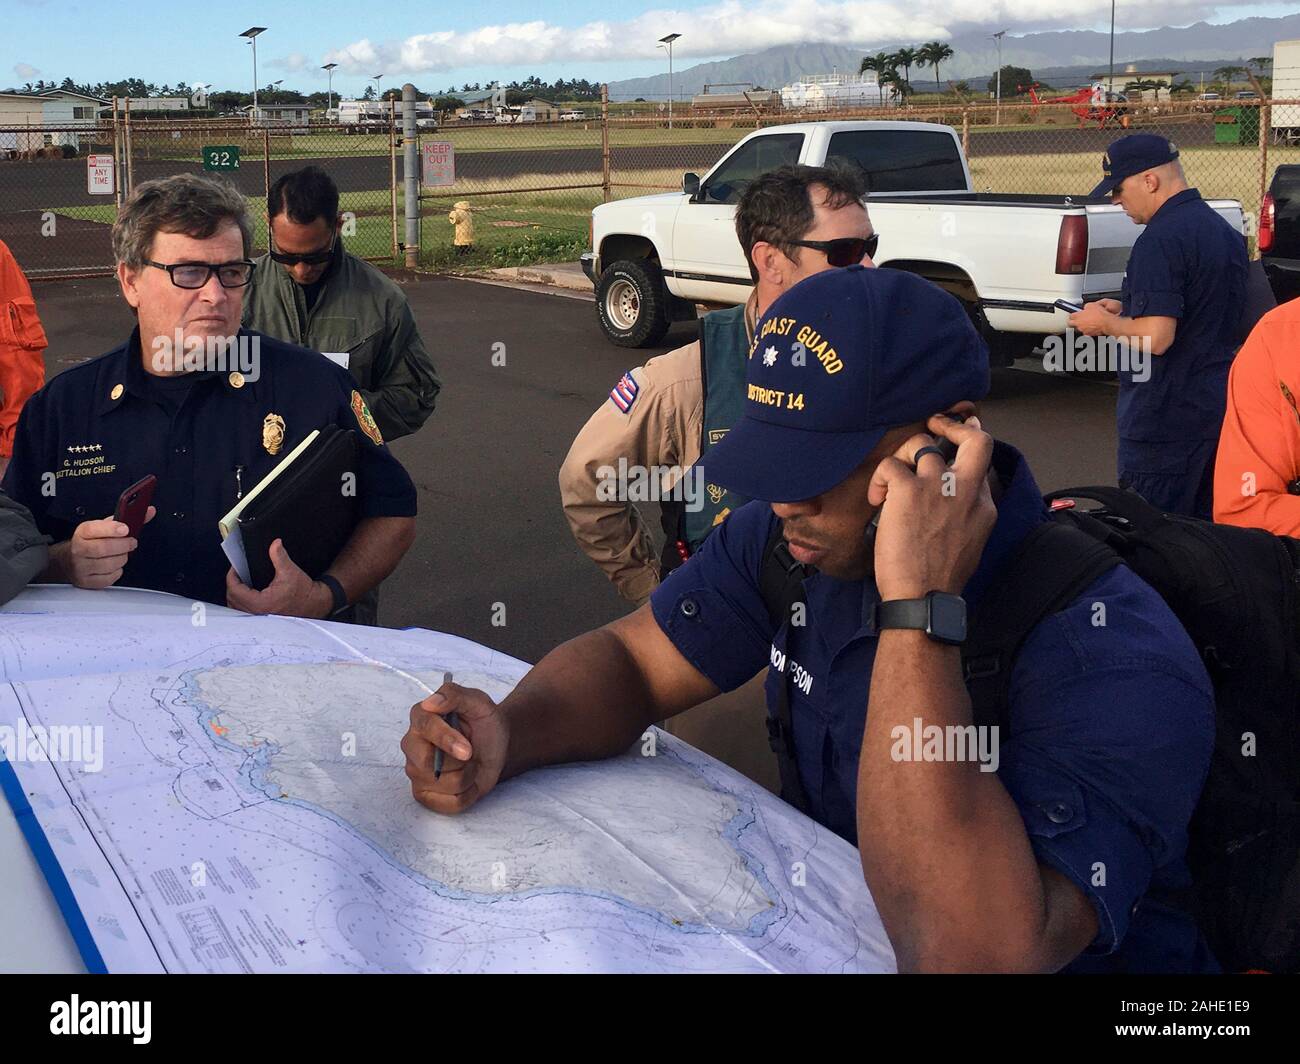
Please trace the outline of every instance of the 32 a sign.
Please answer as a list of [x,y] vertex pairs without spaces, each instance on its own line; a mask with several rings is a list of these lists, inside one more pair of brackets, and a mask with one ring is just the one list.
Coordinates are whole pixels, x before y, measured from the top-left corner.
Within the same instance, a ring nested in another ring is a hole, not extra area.
[[235,145],[225,146],[204,146],[201,150],[204,171],[232,171],[240,169],[240,147]]

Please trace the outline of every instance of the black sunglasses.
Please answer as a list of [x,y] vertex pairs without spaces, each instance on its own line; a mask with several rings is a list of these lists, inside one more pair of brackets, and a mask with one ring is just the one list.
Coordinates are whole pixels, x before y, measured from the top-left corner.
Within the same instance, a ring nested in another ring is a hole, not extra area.
[[269,251],[271,259],[278,263],[290,266],[299,264],[310,265],[316,265],[328,262],[333,256],[337,235],[337,231],[332,238],[327,248],[314,252],[303,254],[295,254],[279,252],[273,248]]
[[805,247],[825,252],[829,266],[841,268],[859,263],[865,255],[874,259],[878,245],[879,234],[873,232],[868,238],[839,238],[827,241],[799,240],[789,241],[794,246]]

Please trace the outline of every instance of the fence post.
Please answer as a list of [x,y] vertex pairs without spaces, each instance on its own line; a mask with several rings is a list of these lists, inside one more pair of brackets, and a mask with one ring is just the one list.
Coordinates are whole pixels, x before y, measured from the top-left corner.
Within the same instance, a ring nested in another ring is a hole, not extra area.
[[418,266],[420,247],[420,210],[419,195],[421,175],[416,143],[415,86],[409,82],[403,85],[402,93],[403,107],[403,144],[405,200],[405,265],[412,270]]
[[1271,109],[1262,94],[1259,101],[1259,134],[1260,172],[1258,202],[1256,216],[1256,248],[1258,252],[1258,241],[1259,225],[1262,220],[1264,201],[1268,186],[1268,147],[1269,125],[1271,118]]
[[397,259],[399,251],[397,212],[397,180],[396,157],[397,134],[396,121],[396,99],[390,95],[390,125],[389,129],[390,143],[390,206],[392,253],[393,259]]
[[128,195],[134,184],[133,173],[133,155],[132,132],[130,117],[130,98],[128,94],[124,101],[124,131],[126,191]]
[[121,131],[118,114],[118,97],[114,95],[112,116],[113,128],[113,150],[115,181],[115,201],[116,207],[120,213],[123,201],[124,164],[121,141]]
[[271,187],[270,164],[270,128],[263,126],[264,187],[265,207],[264,213],[266,220],[267,230],[268,250],[270,249],[271,239],[271,225],[269,207],[269,196]]
[[609,108],[608,85],[603,83],[601,87],[602,171],[602,182],[603,202],[609,202],[611,193],[610,158],[609,129]]
[[969,109],[963,105],[962,112],[962,149],[963,155],[969,162]]

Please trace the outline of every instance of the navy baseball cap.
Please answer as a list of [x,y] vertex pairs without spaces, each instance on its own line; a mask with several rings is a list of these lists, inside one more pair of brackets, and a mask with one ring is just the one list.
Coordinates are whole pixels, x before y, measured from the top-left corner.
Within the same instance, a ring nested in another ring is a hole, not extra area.
[[844,480],[870,453],[889,429],[927,419],[960,401],[981,399],[989,388],[989,353],[960,301],[939,287],[908,272],[855,266],[816,273],[783,293],[757,322],[748,358],[744,415],[703,458],[706,479],[753,499],[790,503],[818,496]]
[[1103,180],[1090,192],[1090,197],[1108,196],[1114,187],[1127,178],[1179,158],[1179,152],[1174,142],[1164,137],[1151,134],[1133,134],[1112,142],[1102,160]]

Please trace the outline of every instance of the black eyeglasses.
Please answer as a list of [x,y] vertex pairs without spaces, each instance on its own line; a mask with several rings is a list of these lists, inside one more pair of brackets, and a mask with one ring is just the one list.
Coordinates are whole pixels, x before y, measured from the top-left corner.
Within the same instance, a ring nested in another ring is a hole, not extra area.
[[199,263],[182,263],[166,264],[151,260],[145,260],[146,265],[167,271],[174,286],[186,289],[202,289],[215,272],[223,288],[236,288],[246,286],[250,283],[254,263],[249,260],[217,264]]
[[337,230],[325,249],[304,254],[285,253],[270,249],[270,256],[274,262],[290,266],[299,264],[310,265],[318,265],[328,262],[332,258],[337,237]]
[[789,241],[792,245],[821,251],[826,254],[829,265],[833,267],[845,267],[859,263],[865,255],[874,259],[878,245],[879,234],[873,232],[868,238],[839,238],[827,241],[801,240]]

